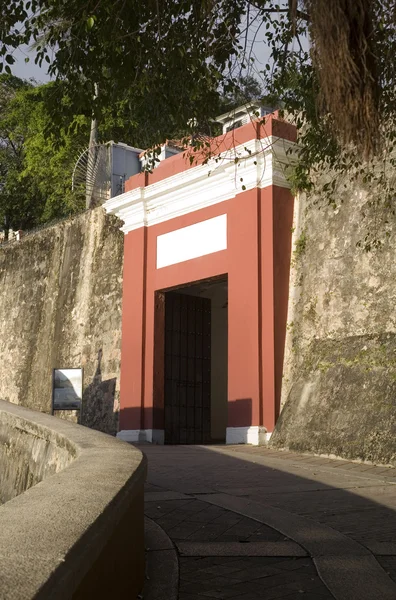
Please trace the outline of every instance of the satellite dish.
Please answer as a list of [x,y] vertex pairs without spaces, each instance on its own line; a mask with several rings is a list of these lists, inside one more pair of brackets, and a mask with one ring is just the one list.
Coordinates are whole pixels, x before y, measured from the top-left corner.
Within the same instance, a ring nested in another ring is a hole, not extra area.
[[111,143],[103,143],[101,144],[95,144],[85,149],[78,157],[72,175],[72,190],[81,196],[85,196],[86,208],[89,208],[100,205],[111,197],[111,174],[112,163],[111,156]]

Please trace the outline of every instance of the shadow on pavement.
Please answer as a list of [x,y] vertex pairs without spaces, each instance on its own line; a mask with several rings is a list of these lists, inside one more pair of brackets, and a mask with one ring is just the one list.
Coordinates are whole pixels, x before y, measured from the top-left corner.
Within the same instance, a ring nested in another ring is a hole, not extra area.
[[[180,600],[233,598],[239,600],[281,598],[326,598],[371,600],[396,598],[396,470],[248,446],[146,446],[141,447],[148,457],[149,465],[145,513],[163,527],[178,549],[180,572]],[[296,553],[282,558],[279,543],[292,542],[307,552],[308,558],[297,557]],[[261,539],[241,535],[244,526],[248,530],[253,521],[261,531]],[[234,549],[255,542],[256,556],[241,556],[242,552]],[[310,564],[315,566],[326,587],[322,587],[310,570]],[[313,587],[301,586],[301,582],[310,580]],[[266,546],[271,548],[272,555],[265,555]],[[215,543],[220,554],[214,557]],[[270,530],[276,534],[271,539]]]

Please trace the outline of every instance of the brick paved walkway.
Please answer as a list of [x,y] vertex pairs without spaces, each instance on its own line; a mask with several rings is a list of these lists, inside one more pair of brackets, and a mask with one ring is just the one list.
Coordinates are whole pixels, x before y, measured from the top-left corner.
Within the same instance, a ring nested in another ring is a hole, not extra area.
[[[145,446],[141,447],[148,457],[149,469],[145,503],[146,516],[160,526],[173,543],[159,550],[173,553],[176,572],[175,600],[272,600],[315,599],[334,598],[338,600],[396,600],[396,469],[361,464],[246,446],[227,447],[215,446]],[[170,592],[157,590],[155,594],[145,593],[146,600],[172,600]],[[162,560],[159,551],[154,560]]]

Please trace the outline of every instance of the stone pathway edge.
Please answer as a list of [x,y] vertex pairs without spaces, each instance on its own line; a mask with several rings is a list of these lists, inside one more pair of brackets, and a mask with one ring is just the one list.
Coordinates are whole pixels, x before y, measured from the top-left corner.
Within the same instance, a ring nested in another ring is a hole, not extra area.
[[145,538],[146,560],[146,578],[143,594],[139,597],[145,600],[178,600],[179,578],[179,564],[177,551],[172,541],[163,529],[150,518],[145,517]]
[[271,506],[254,502],[246,498],[230,496],[222,493],[215,494],[199,495],[201,500],[232,511],[274,528],[304,548],[313,560],[323,582],[337,600],[350,600],[354,599],[365,600],[396,600],[396,585],[386,573],[370,551],[365,547],[337,531],[310,519],[296,515],[282,509],[278,509]]

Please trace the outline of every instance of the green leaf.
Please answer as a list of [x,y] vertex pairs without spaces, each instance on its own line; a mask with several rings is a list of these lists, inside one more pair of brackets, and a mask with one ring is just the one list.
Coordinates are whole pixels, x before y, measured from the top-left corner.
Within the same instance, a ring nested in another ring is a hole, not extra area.
[[88,18],[86,23],[87,25],[88,30],[92,29],[94,25],[94,16],[93,18],[92,16]]

